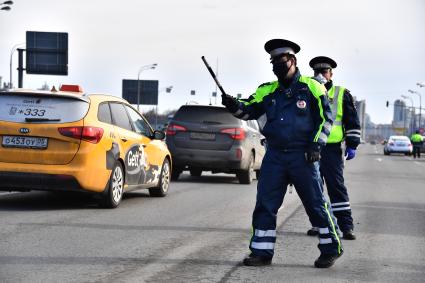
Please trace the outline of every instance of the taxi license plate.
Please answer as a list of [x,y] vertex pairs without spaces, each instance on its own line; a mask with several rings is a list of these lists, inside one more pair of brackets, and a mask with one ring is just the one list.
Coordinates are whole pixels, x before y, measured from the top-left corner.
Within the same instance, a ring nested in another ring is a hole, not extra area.
[[30,148],[37,149],[46,149],[48,144],[48,138],[40,137],[17,136],[16,136],[3,136],[2,141],[2,146],[5,147]]
[[203,133],[193,132],[189,134],[191,139],[210,140],[215,140],[215,134],[211,133]]

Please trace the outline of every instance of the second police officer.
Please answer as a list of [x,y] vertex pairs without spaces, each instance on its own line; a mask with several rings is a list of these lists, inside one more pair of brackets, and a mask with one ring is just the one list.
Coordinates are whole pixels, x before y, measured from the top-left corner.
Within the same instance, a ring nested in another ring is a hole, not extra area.
[[423,138],[418,129],[417,131],[416,129],[415,134],[412,135],[410,139],[412,144],[413,144],[413,156],[415,160],[416,158],[416,157],[420,158],[421,149],[423,144]]
[[267,150],[261,166],[261,173],[257,188],[257,198],[252,220],[253,232],[249,247],[252,253],[243,261],[243,265],[254,266],[271,265],[276,239],[276,221],[278,210],[282,204],[286,191],[288,183],[293,183],[308,215],[311,222],[319,228],[319,245],[320,255],[314,263],[315,267],[324,268],[332,266],[337,258],[341,256],[343,251],[338,235],[336,222],[323,195],[323,189],[317,162],[320,157],[320,150],[325,144],[331,128],[331,112],[324,87],[314,79],[301,75],[297,67],[297,61],[295,54],[301,49],[298,45],[290,41],[282,39],[272,39],[265,44],[265,49],[270,55],[273,71],[278,80],[260,85],[248,101],[239,101],[228,95],[222,96],[222,103],[235,117],[245,120],[258,119],[261,115],[266,114],[267,119],[262,132],[267,140]]
[[[347,161],[355,157],[356,149],[360,142],[361,133],[359,120],[352,96],[346,88],[334,85],[332,80],[333,70],[337,67],[337,63],[331,58],[324,56],[319,56],[312,59],[309,64],[314,71],[314,78],[323,83],[327,90],[332,112],[333,125],[325,147],[321,150],[320,171],[325,181],[333,212],[337,219],[338,225],[343,234],[343,238],[349,240],[354,240],[355,238],[353,221],[347,188],[344,184],[344,178],[343,173],[344,165],[342,149],[342,142],[345,141],[345,150],[344,155]],[[314,227],[307,232],[308,235],[317,235],[319,229]]]

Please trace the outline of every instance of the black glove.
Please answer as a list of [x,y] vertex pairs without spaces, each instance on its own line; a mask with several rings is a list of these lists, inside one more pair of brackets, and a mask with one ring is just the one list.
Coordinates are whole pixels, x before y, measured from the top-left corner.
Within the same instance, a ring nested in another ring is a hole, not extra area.
[[309,147],[305,155],[307,162],[312,163],[313,163],[320,160],[320,145],[317,143],[312,143]]
[[239,108],[239,104],[238,100],[237,100],[233,97],[229,95],[225,94],[221,96],[222,98],[222,103],[229,111],[233,113],[237,111]]

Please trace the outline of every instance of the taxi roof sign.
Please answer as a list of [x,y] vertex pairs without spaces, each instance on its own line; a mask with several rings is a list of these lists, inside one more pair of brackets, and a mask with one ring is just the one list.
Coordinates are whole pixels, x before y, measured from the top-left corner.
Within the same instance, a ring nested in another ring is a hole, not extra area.
[[83,90],[81,86],[79,85],[64,84],[60,86],[60,90],[58,91],[71,92],[83,93]]

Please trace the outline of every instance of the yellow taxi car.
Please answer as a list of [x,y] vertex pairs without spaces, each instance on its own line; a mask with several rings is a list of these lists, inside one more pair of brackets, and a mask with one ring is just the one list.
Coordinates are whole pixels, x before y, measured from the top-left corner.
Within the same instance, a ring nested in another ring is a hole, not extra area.
[[92,192],[100,196],[100,202],[104,207],[114,208],[120,204],[124,192],[137,189],[149,189],[150,196],[161,197],[166,195],[169,188],[172,159],[164,140],[165,132],[154,131],[145,118],[126,101],[117,97],[99,94],[84,94],[78,85],[63,85],[59,91],[36,91],[19,89],[0,93],[0,190],[5,191],[54,190]]

